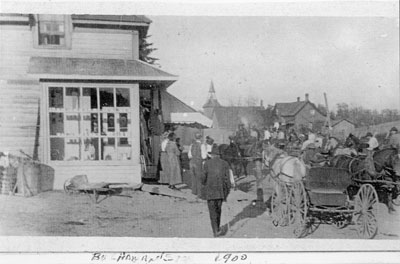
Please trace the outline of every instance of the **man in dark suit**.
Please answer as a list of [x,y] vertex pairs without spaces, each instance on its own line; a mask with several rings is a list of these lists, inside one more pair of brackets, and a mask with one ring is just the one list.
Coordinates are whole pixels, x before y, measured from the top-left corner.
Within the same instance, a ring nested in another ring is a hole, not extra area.
[[229,193],[231,186],[229,175],[229,164],[225,161],[220,158],[220,153],[217,145],[214,144],[210,153],[211,159],[207,160],[204,164],[202,179],[202,183],[205,188],[205,199],[207,200],[211,223],[212,228],[214,237],[222,236],[222,232],[220,229],[221,212],[222,206],[222,202],[225,201]]

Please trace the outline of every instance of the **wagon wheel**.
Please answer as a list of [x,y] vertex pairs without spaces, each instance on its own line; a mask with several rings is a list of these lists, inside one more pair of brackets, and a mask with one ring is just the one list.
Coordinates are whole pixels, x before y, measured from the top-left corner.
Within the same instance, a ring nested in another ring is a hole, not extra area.
[[282,182],[279,182],[275,188],[274,192],[271,199],[271,210],[272,222],[274,226],[279,226],[277,225],[283,226],[287,225],[288,221],[288,204],[287,206],[288,198],[288,190],[286,184]]
[[356,195],[354,208],[355,210],[354,214],[355,222],[359,237],[371,239],[377,234],[378,228],[378,223],[376,218],[378,213],[378,196],[375,189],[372,185],[368,184],[363,184]]
[[289,217],[290,223],[294,229],[294,233],[298,238],[303,237],[307,235],[308,229],[309,224],[307,220],[308,207],[307,200],[307,194],[303,184],[301,181],[294,183],[291,189],[290,196],[290,204]]

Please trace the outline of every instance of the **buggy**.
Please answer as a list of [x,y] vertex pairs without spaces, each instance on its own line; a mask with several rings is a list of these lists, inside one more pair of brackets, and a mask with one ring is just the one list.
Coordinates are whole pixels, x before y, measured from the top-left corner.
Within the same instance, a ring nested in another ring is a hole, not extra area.
[[343,228],[351,224],[355,224],[358,235],[362,238],[374,238],[378,231],[378,223],[377,219],[378,211],[378,196],[374,186],[368,183],[361,184],[356,194],[350,195],[347,189],[353,182],[352,175],[346,170],[338,168],[328,167],[311,167],[304,181],[283,182],[278,180],[276,189],[272,196],[271,203],[271,209],[274,226],[279,226],[289,225],[293,227],[295,235],[300,238],[312,233],[320,223],[332,224],[338,228]]

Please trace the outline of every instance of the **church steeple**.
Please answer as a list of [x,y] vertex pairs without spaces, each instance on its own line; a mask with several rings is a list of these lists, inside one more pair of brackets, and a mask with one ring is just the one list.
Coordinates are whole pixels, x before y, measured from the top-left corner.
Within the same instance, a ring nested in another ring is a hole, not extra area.
[[217,99],[215,94],[215,90],[214,85],[212,80],[211,82],[208,94],[208,98],[207,102],[203,105],[204,112],[206,116],[212,119],[212,117],[214,110],[215,107],[221,107],[221,106]]

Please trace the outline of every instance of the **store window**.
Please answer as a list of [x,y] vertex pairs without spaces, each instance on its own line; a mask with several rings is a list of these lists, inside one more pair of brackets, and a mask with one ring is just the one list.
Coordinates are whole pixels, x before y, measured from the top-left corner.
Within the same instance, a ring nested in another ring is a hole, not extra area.
[[49,147],[50,160],[55,161],[108,161],[112,160],[125,161],[131,159],[132,145],[132,129],[130,107],[130,88],[112,87],[58,86],[52,86],[48,88]]

